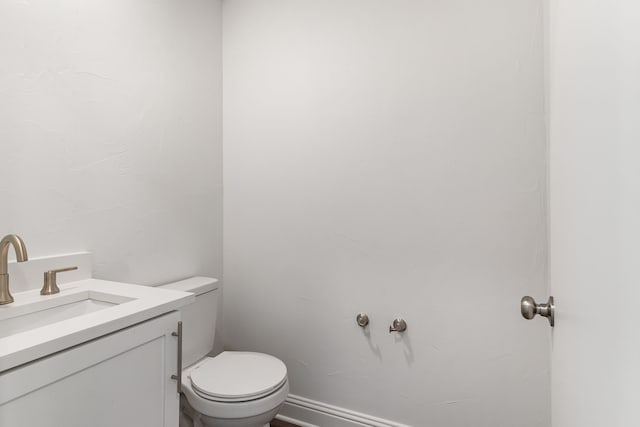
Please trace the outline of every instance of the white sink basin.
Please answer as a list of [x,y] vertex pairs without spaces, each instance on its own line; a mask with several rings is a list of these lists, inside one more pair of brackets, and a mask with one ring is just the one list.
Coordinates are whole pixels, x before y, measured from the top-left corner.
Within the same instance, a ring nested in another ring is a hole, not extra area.
[[85,291],[66,295],[62,295],[58,298],[53,298],[37,300],[28,304],[24,304],[11,310],[7,309],[0,311],[0,339],[5,337],[70,319],[133,300],[119,295],[90,291]]
[[144,321],[177,309],[194,301],[195,297],[190,293],[150,287],[91,279],[60,285],[61,292],[54,295],[41,296],[37,290],[18,293],[14,294],[14,302],[0,307],[0,373],[6,370]]

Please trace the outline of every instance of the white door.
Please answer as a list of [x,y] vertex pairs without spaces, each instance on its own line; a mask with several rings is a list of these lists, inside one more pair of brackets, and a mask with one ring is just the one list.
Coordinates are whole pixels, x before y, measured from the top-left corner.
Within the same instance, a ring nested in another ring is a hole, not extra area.
[[552,427],[611,427],[640,425],[640,268],[640,1],[633,0],[552,0],[550,6],[549,74],[550,114],[550,193],[551,290],[556,304],[556,325],[552,334]]

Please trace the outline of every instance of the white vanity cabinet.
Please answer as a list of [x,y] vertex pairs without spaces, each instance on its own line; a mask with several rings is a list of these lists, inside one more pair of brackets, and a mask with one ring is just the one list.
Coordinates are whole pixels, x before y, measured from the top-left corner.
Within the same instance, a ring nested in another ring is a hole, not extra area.
[[177,381],[171,377],[178,374],[178,338],[171,333],[176,332],[180,315],[175,311],[168,313],[19,366],[0,374],[0,427],[109,427],[124,426],[147,427],[177,427],[179,415],[179,395],[177,391]]

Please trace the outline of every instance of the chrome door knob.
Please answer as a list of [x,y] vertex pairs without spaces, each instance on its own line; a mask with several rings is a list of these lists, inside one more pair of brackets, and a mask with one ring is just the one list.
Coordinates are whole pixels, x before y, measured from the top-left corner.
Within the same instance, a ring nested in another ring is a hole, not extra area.
[[524,318],[529,320],[534,318],[537,315],[548,318],[551,327],[554,327],[555,321],[555,311],[554,298],[551,296],[546,304],[538,304],[533,298],[529,296],[524,296],[521,301],[521,313]]

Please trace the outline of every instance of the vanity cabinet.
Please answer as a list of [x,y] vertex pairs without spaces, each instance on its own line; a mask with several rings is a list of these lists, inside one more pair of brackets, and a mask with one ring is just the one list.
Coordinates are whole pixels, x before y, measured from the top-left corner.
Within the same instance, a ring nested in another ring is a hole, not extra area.
[[179,397],[176,378],[178,358],[178,338],[171,333],[176,332],[180,314],[175,311],[81,344],[15,368],[0,374],[0,427],[106,427],[125,426],[148,427],[177,427],[179,416]]

